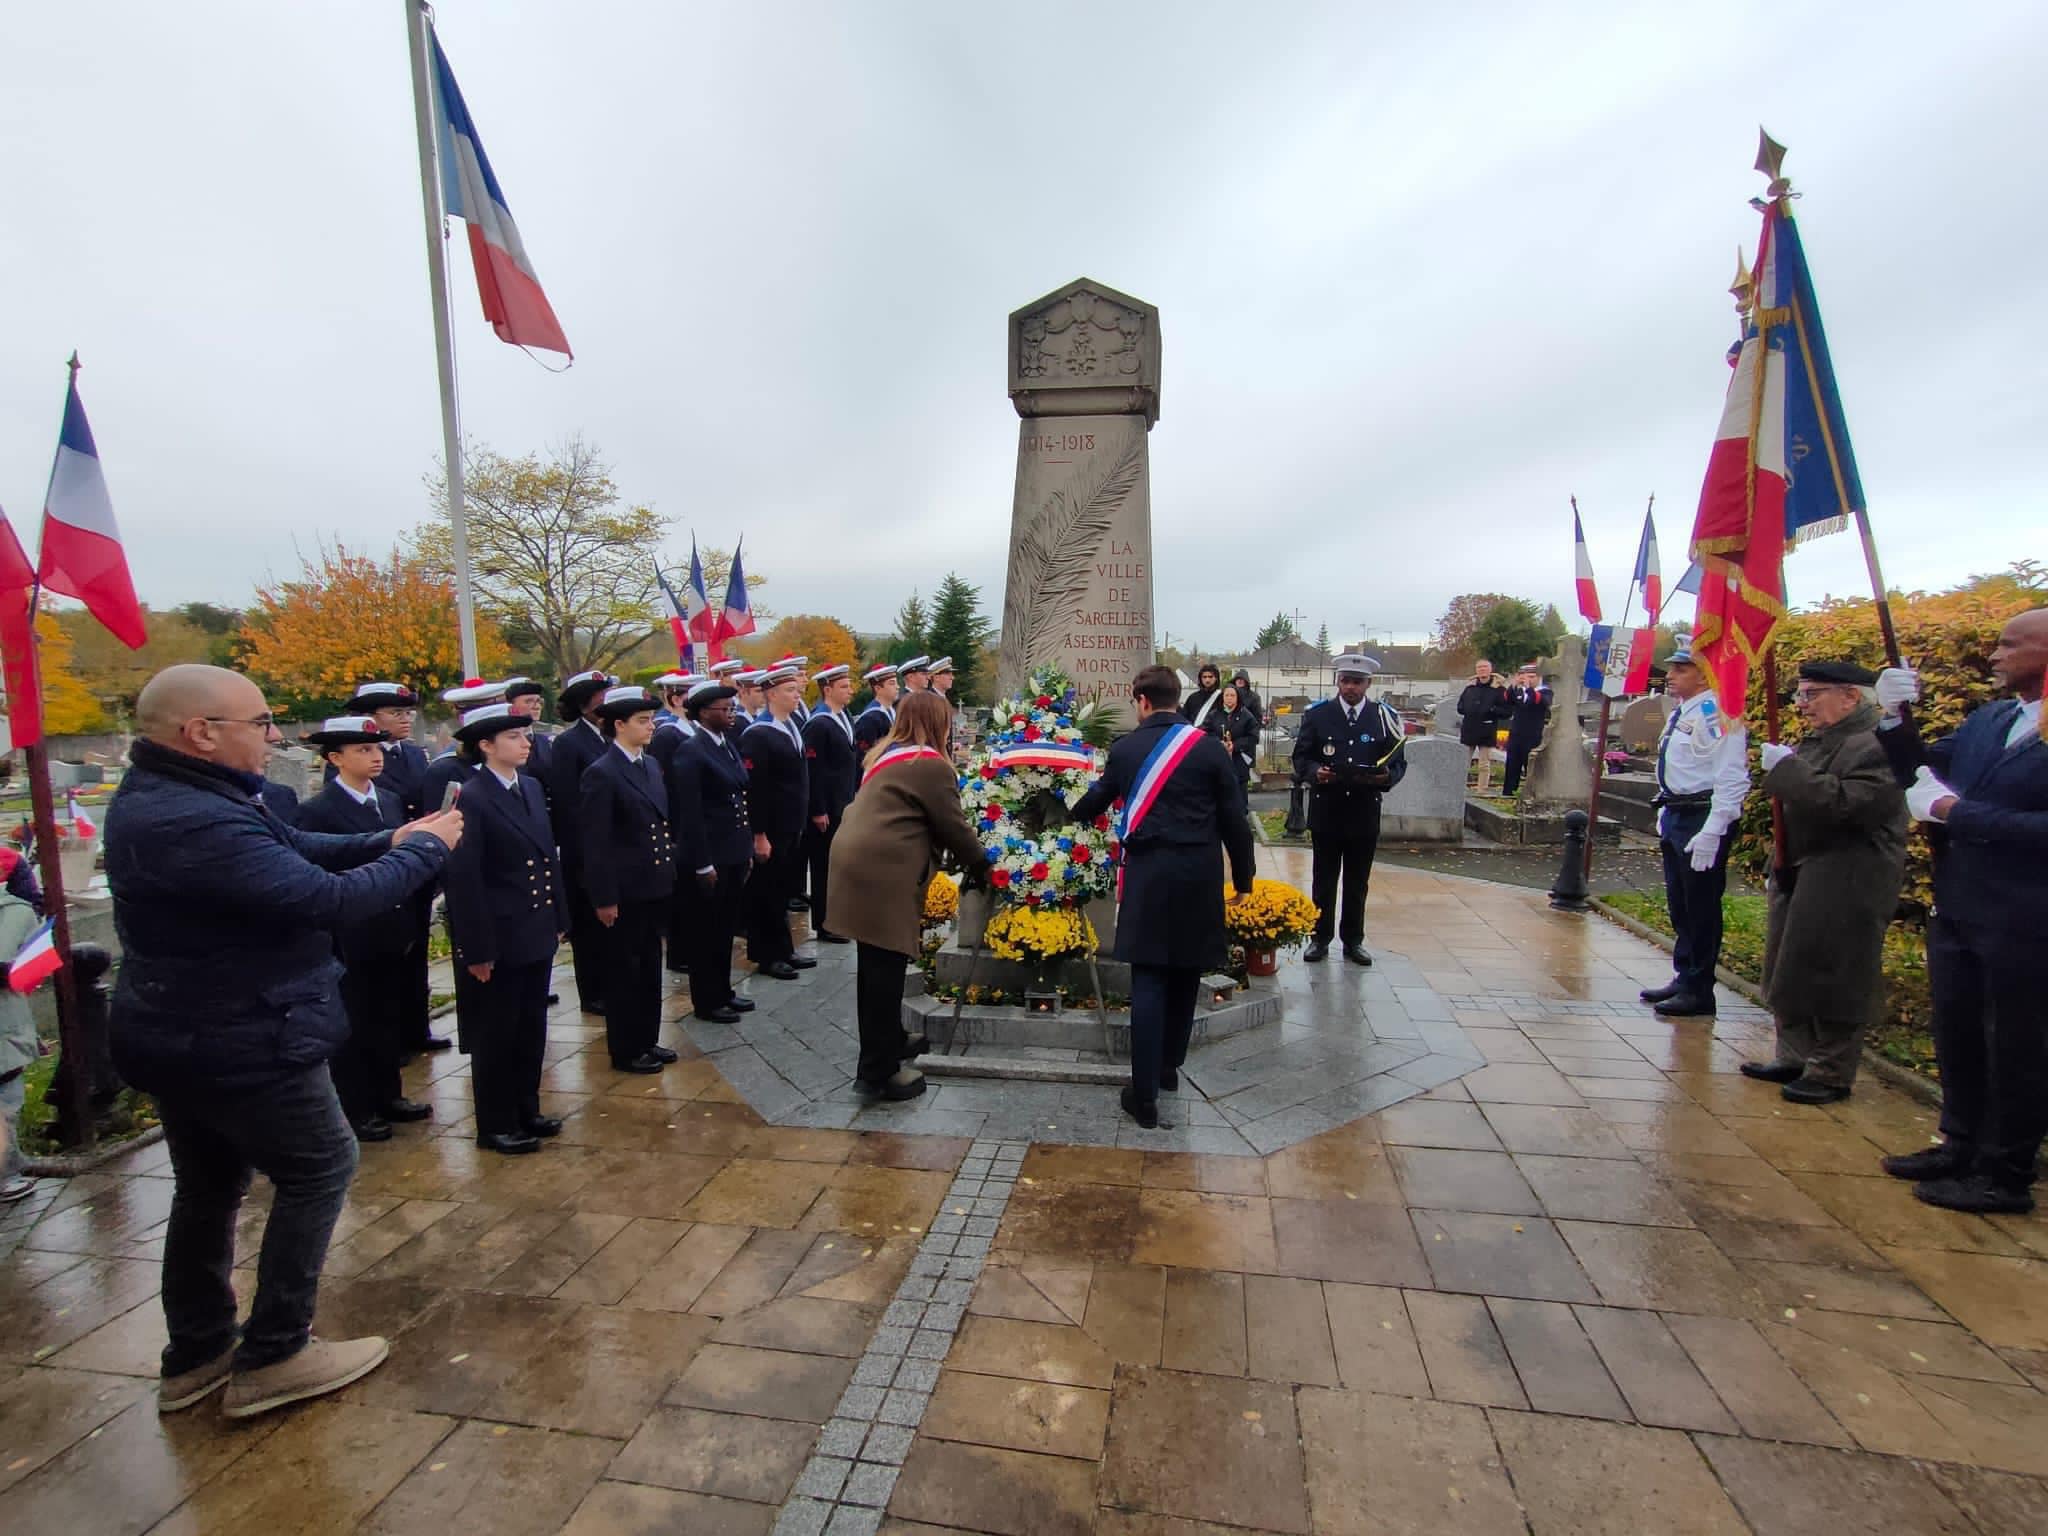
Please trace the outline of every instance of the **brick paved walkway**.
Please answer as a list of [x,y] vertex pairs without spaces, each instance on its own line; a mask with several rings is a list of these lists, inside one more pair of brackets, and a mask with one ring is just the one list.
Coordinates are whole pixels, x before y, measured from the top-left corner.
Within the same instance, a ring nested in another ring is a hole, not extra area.
[[[1386,869],[1374,881],[1374,972],[1289,966],[1290,1016],[1257,1053],[1190,1063],[1223,1128],[1296,1116],[1265,1157],[1129,1144],[986,1117],[956,1137],[769,1123],[676,1026],[666,1033],[688,1059],[655,1080],[615,1075],[572,1007],[554,1024],[545,1105],[570,1123],[539,1157],[498,1160],[473,1148],[462,1059],[418,1063],[410,1087],[437,1103],[436,1122],[366,1151],[323,1285],[321,1331],[389,1333],[392,1361],[334,1399],[231,1428],[211,1405],[160,1421],[154,1407],[157,1261],[171,1186],[159,1147],[0,1214],[0,1506],[22,1531],[557,1533],[851,1531],[1227,1536],[1231,1532],[1979,1532],[2048,1530],[2048,1220],[1982,1220],[1923,1208],[1875,1160],[1929,1138],[1927,1109],[1870,1081],[1844,1106],[1796,1109],[1733,1071],[1768,1035],[1755,1011],[1728,1007],[1715,1030],[1660,1021],[1631,1000],[1664,958],[1597,919],[1558,917],[1530,892]],[[834,1011],[831,951],[806,988]]]

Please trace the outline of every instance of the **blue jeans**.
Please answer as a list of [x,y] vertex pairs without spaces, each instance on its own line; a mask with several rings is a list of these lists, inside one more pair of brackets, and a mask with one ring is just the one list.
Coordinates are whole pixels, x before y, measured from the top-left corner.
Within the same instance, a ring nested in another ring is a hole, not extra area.
[[1723,935],[1722,899],[1726,882],[1726,865],[1732,835],[1725,835],[1713,866],[1705,871],[1693,871],[1684,846],[1705,827],[1708,807],[1666,807],[1660,814],[1660,845],[1668,909],[1675,937],[1673,954],[1674,978],[1684,996],[1712,1000]]
[[[211,1087],[157,1096],[176,1184],[162,1268],[162,1300],[169,1337],[161,1367],[165,1377],[193,1369],[236,1345],[235,1370],[250,1371],[291,1357],[307,1344],[314,1316],[318,1282],[332,1233],[358,1162],[358,1144],[341,1107],[325,1063],[251,1091],[227,1092]],[[236,1216],[256,1170],[268,1176],[276,1191],[263,1235],[254,1304],[246,1326],[238,1331],[232,1275]]]

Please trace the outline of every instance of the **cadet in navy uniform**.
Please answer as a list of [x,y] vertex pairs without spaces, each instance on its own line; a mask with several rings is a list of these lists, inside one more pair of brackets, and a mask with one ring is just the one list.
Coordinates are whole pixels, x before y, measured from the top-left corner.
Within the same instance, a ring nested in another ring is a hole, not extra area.
[[1884,1159],[1887,1173],[1916,1182],[1915,1195],[1928,1204],[1964,1211],[2026,1213],[2035,1205],[2029,1187],[2048,1125],[2048,1011],[2042,1000],[2039,957],[2048,903],[2048,735],[2042,724],[2048,657],[2048,609],[2037,608],[2008,619],[1990,656],[1993,676],[2016,697],[1979,706],[1955,732],[1929,745],[1899,717],[1900,706],[1918,698],[1918,678],[1904,667],[1880,673],[1875,697],[1890,718],[1876,735],[1906,792],[1910,814],[1927,825],[1934,852],[1934,910],[1927,933],[1934,1043],[1942,1081],[1941,1143],[1921,1152]]
[[863,759],[893,728],[895,717],[895,705],[901,691],[897,668],[892,665],[882,664],[869,668],[862,676],[871,691],[871,700],[855,723],[854,730],[857,755]]
[[[387,738],[383,744],[385,763],[378,787],[399,799],[409,821],[421,815],[421,789],[429,761],[424,751],[411,739],[420,696],[408,686],[393,682],[360,683],[343,711],[345,715],[370,717]],[[331,781],[335,772],[330,760],[324,776]]]
[[735,715],[736,720],[743,728],[764,715],[762,681],[766,674],[765,669],[747,669],[733,673],[731,681],[737,692]]
[[471,1055],[478,1146],[504,1154],[529,1153],[560,1131],[561,1122],[540,1112],[539,1089],[546,1035],[548,978],[558,941],[569,925],[554,836],[540,787],[520,771],[532,755],[526,716],[502,702],[480,704],[464,714],[456,734],[458,750],[476,771],[460,797],[466,834],[444,872],[453,957],[462,994],[465,1043]]
[[667,779],[678,866],[670,969],[680,960],[688,969],[693,1010],[698,1019],[731,1024],[756,1004],[735,994],[731,979],[733,943],[741,925],[744,890],[754,863],[754,842],[747,811],[748,775],[736,744],[731,687],[706,678],[694,687],[686,707],[696,729],[670,766]]
[[662,951],[675,884],[675,865],[667,789],[658,765],[645,753],[653,735],[656,700],[640,687],[609,688],[595,707],[609,745],[584,773],[580,785],[578,841],[585,897],[600,927],[606,994],[605,1014],[610,1058],[616,1070],[655,1074],[677,1054],[658,1043],[662,989]]
[[803,727],[809,784],[809,824],[803,835],[809,875],[812,930],[821,942],[844,943],[848,940],[830,929],[827,903],[830,851],[843,814],[859,786],[860,757],[856,750],[853,723],[845,711],[853,693],[849,666],[839,665],[823,669],[815,676],[820,690],[819,704]]
[[556,712],[564,727],[551,744],[546,794],[561,856],[571,918],[570,939],[574,975],[582,1013],[602,1016],[605,1012],[606,972],[602,958],[606,948],[599,921],[585,895],[581,846],[581,782],[586,769],[603,755],[608,744],[600,726],[597,707],[614,680],[600,670],[578,673],[566,682],[556,702]]
[[809,815],[809,786],[803,736],[792,716],[798,685],[795,671],[771,668],[763,677],[764,713],[743,732],[739,748],[748,772],[748,812],[754,835],[757,866],[749,880],[746,913],[748,957],[760,974],[787,981],[817,962],[796,954],[789,927],[788,903],[802,868],[802,839]]
[[[812,712],[803,697],[809,681],[807,673],[809,657],[791,653],[779,658],[771,665],[775,668],[795,671],[796,693],[790,716],[801,734],[806,728]],[[792,912],[810,912],[812,905],[808,891],[810,830],[807,826],[803,835],[803,844],[798,862],[792,877],[787,909]]]
[[1503,790],[1510,797],[1517,793],[1531,753],[1542,742],[1553,701],[1553,690],[1548,683],[1540,681],[1537,666],[1533,663],[1522,668],[1506,692],[1509,723],[1509,731]]
[[[430,760],[422,787],[422,802],[438,810],[449,784],[465,784],[476,770],[477,760],[462,753],[458,739],[452,740],[447,750]],[[459,687],[446,690],[441,695],[442,701],[455,708],[458,718],[483,705],[502,701],[507,684],[472,679]]]
[[[425,984],[428,955],[419,912],[431,899],[431,888],[336,932],[336,951],[344,966],[340,989],[350,1035],[333,1059],[333,1076],[343,1109],[359,1141],[390,1140],[393,1122],[421,1121],[431,1114],[430,1106],[409,1101],[403,1094],[400,1068],[410,1004]],[[366,716],[333,717],[303,739],[317,748],[336,776],[300,807],[300,830],[341,835],[379,834],[402,827],[408,820],[396,797],[380,789],[376,781],[387,766],[382,747],[388,735]]]
[[652,686],[664,699],[664,708],[656,712],[655,732],[649,750],[666,774],[681,747],[694,732],[695,727],[687,717],[686,708],[689,691],[703,679],[692,673],[670,672],[655,678]]
[[1178,715],[1179,681],[1170,669],[1155,665],[1140,670],[1132,684],[1139,725],[1111,747],[1103,773],[1072,809],[1073,820],[1087,823],[1121,800],[1128,806],[1121,839],[1124,870],[1114,955],[1131,965],[1131,1084],[1122,1092],[1123,1109],[1145,1129],[1162,1125],[1156,1100],[1160,1090],[1177,1091],[1203,969],[1223,961],[1226,951],[1223,851],[1228,851],[1232,883],[1240,894],[1252,890],[1255,852],[1248,820],[1238,809],[1237,785],[1224,747]]
[[1374,657],[1349,652],[1333,662],[1338,695],[1307,710],[1292,753],[1294,782],[1312,785],[1309,814],[1312,849],[1312,895],[1318,910],[1317,925],[1302,958],[1309,963],[1326,959],[1333,936],[1340,940],[1346,960],[1367,967],[1373,960],[1364,946],[1365,907],[1381,822],[1381,797],[1406,774],[1401,720],[1389,706],[1366,698],[1370,678],[1381,666]]
[[504,700],[513,712],[523,717],[527,724],[532,750],[522,772],[547,795],[553,743],[552,738],[538,726],[544,708],[545,690],[540,683],[521,675],[504,680]]

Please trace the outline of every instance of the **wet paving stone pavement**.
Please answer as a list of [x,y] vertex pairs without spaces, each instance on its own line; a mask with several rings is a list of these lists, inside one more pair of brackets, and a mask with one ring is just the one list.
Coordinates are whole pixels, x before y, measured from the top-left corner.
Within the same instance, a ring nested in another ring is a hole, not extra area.
[[[1285,1022],[1192,1057],[1176,1131],[1127,1134],[1099,1089],[1065,1084],[1056,1100],[937,1102],[865,1110],[843,1092],[852,958],[830,947],[799,983],[749,982],[770,1018],[732,1038],[692,1039],[678,994],[664,1038],[687,1058],[656,1079],[617,1075],[571,996],[553,1019],[543,1106],[568,1124],[539,1156],[502,1160],[473,1146],[466,1059],[449,1052],[408,1069],[436,1118],[368,1148],[329,1256],[318,1330],[389,1335],[390,1362],[335,1397],[236,1426],[202,1407],[157,1415],[158,1268],[172,1183],[162,1146],[141,1149],[0,1214],[0,1504],[10,1531],[276,1533],[997,1532],[1185,1536],[1273,1533],[2031,1532],[2048,1527],[2048,1219],[1974,1218],[1922,1207],[1876,1161],[1930,1140],[1932,1110],[1868,1077],[1844,1105],[1797,1108],[1735,1070],[1768,1048],[1768,1019],[1733,997],[1715,1022],[1658,1020],[1633,994],[1667,975],[1664,955],[1596,918],[1555,915],[1532,891],[1383,867],[1371,899],[1372,971],[1284,962]],[[251,1263],[266,1199],[260,1180],[242,1227]],[[1262,849],[1263,863],[1305,884],[1301,855]]]

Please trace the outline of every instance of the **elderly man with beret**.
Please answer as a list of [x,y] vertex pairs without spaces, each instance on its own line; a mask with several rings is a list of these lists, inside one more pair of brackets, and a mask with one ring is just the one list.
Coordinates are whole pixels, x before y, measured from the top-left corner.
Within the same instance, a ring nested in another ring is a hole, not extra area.
[[1773,873],[1763,971],[1764,993],[1778,1026],[1775,1060],[1742,1065],[1745,1075],[1782,1084],[1781,1095],[1790,1102],[1820,1105],[1849,1097],[1859,1064],[1864,1035],[1882,1004],[1881,948],[1903,881],[1907,813],[1905,799],[1875,733],[1879,715],[1867,692],[1877,675],[1846,661],[1810,661],[1800,664],[1795,700],[1809,733],[1794,747],[1770,742],[1761,747],[1762,787],[1778,800],[1784,832],[1784,861]]

